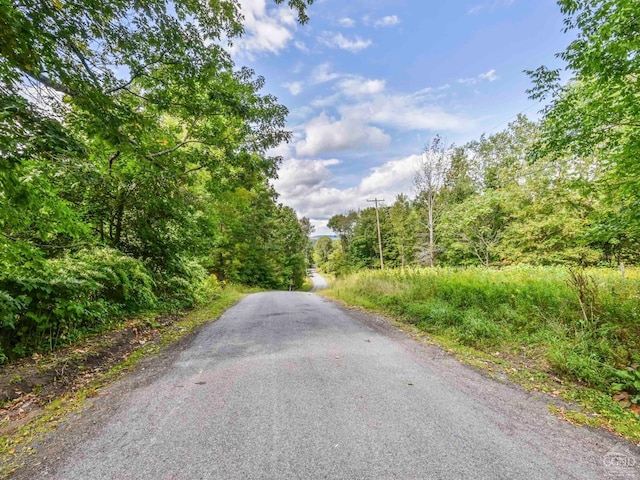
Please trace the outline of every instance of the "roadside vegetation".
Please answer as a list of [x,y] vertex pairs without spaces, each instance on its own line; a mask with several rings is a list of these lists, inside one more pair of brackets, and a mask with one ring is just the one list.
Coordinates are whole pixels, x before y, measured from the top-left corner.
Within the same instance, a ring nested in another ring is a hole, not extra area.
[[[91,334],[110,329],[134,315],[191,308],[224,282],[278,289],[299,289],[305,280],[310,222],[278,202],[272,184],[280,159],[268,155],[268,150],[291,137],[284,128],[287,109],[270,95],[261,92],[265,80],[247,68],[235,64],[225,46],[244,32],[238,2],[149,2],[80,0],[44,2],[21,0],[0,5],[0,299],[0,363],[54,350]],[[287,1],[301,23],[306,22],[307,0]]]
[[145,358],[168,348],[197,331],[202,326],[218,318],[222,312],[235,303],[246,294],[256,290],[232,285],[227,285],[212,292],[195,308],[177,313],[149,314],[138,315],[119,323],[111,330],[79,339],[72,345],[0,365],[0,472],[0,478],[4,478],[24,463],[25,457],[33,453],[32,442],[55,430],[70,414],[86,407],[86,400],[97,395],[101,389],[130,370]]
[[319,237],[314,246],[314,258],[320,269],[337,277],[328,294],[351,304],[387,313],[478,366],[499,370],[530,388],[542,389],[580,402],[594,412],[593,417],[567,412],[561,414],[574,421],[602,424],[638,442],[640,438],[640,283],[637,276],[640,263],[640,114],[637,98],[640,87],[640,43],[637,31],[640,13],[634,0],[558,0],[566,28],[575,38],[558,57],[564,64],[564,72],[542,66],[527,72],[531,78],[530,99],[541,101],[542,117],[535,122],[520,114],[501,131],[485,134],[463,145],[453,145],[436,135],[424,148],[415,176],[415,196],[400,195],[381,207],[338,213],[327,221],[337,238]]
[[559,267],[516,266],[501,269],[441,267],[359,272],[336,280],[327,294],[349,304],[390,315],[477,366],[501,370],[518,383],[581,402],[598,415],[598,419],[583,416],[582,421],[604,425],[640,443],[639,407],[640,399],[640,274],[635,268],[623,279],[618,272],[607,269],[570,270]]

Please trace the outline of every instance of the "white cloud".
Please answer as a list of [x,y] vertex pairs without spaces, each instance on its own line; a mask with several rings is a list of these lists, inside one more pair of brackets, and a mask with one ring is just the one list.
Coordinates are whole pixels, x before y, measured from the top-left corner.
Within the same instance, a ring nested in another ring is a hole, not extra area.
[[380,148],[388,145],[391,138],[380,129],[369,125],[353,117],[336,120],[329,117],[323,112],[303,126],[304,138],[296,143],[296,153],[301,156],[312,156],[328,152],[346,151],[365,145],[370,148]]
[[303,41],[296,40],[295,42],[294,40],[294,46],[300,51],[304,53],[309,53],[309,49]]
[[474,5],[468,9],[467,13],[470,15],[474,15],[478,14],[483,11],[493,11],[499,8],[507,8],[511,6],[516,0],[494,0],[492,1],[486,1],[482,3]]
[[295,96],[301,93],[303,89],[303,85],[301,81],[297,81],[295,82],[291,82],[283,84],[284,87],[288,89],[291,94]]
[[349,39],[340,33],[330,32],[325,31],[318,39],[321,43],[330,48],[335,48],[348,51],[355,53],[371,46],[372,41],[368,39],[363,39],[357,36]]
[[356,23],[354,20],[348,17],[345,17],[338,20],[338,24],[344,27],[351,28],[349,27],[354,27]]
[[332,177],[332,173],[328,167],[340,164],[340,160],[336,159],[320,160],[304,160],[290,159],[284,161],[280,167],[278,173],[278,178],[274,181],[274,185],[279,192],[284,192],[289,197],[294,197],[303,196],[312,191],[316,191],[321,188],[327,187]]
[[385,80],[371,80],[355,76],[351,77],[345,78],[339,82],[338,87],[343,94],[348,96],[355,97],[366,95],[370,95],[382,92],[385,88]]
[[292,30],[296,28],[296,21],[292,10],[285,7],[268,10],[266,0],[240,0],[240,9],[244,19],[245,34],[234,41],[230,51],[234,54],[244,55],[250,58],[255,54],[265,52],[278,53],[285,48],[293,36]]
[[397,15],[391,15],[389,16],[385,16],[375,21],[374,21],[373,25],[377,27],[386,27],[398,25],[400,22],[400,20]]
[[492,82],[498,79],[495,69],[492,69],[485,73],[480,73],[479,78],[488,80],[488,81]]
[[342,74],[331,72],[331,65],[328,63],[323,63],[314,68],[311,73],[310,77],[310,81],[315,84],[319,84],[329,82],[339,78],[343,76]]
[[478,83],[483,80],[487,80],[491,83],[499,78],[496,74],[496,69],[492,69],[484,73],[482,73],[475,77],[465,78],[461,78],[457,80],[458,83],[466,85],[474,85]]
[[461,130],[471,126],[471,122],[463,117],[445,112],[442,108],[434,104],[429,96],[420,95],[380,94],[367,101],[339,107],[339,110],[345,118],[359,119],[374,124],[408,130]]
[[280,196],[280,201],[294,208],[300,216],[308,216],[316,227],[316,234],[322,235],[331,233],[326,224],[329,218],[336,214],[368,207],[367,200],[372,197],[384,198],[387,204],[391,204],[399,193],[410,195],[413,191],[413,182],[420,160],[420,155],[411,155],[403,158],[391,159],[379,166],[372,168],[354,187],[336,188],[337,175],[332,171],[332,167],[343,166],[343,162],[335,159],[323,160],[305,160],[291,159],[283,163],[279,173],[279,179],[273,183]]
[[[462,131],[473,127],[474,122],[463,115],[449,112],[439,105],[442,99],[448,96],[449,85],[424,88],[413,93],[403,94],[387,91],[385,81],[380,79],[368,79],[364,77],[333,72],[329,64],[325,63],[315,68],[308,81],[315,83],[334,81],[333,93],[315,99],[308,103],[304,113],[310,117],[313,112],[322,112],[310,121],[301,123],[296,129],[297,137],[295,149],[297,156],[310,156],[328,152],[346,151],[362,148],[369,151],[389,144],[390,140],[389,132],[394,130],[415,131],[435,130],[440,131]],[[494,78],[495,72],[489,71],[483,76]],[[333,112],[333,117],[329,117],[327,112]]]

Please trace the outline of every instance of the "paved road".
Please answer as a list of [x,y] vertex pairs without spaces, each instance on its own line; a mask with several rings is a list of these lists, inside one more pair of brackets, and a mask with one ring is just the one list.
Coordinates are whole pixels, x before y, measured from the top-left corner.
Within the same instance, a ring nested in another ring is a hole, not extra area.
[[313,270],[310,276],[312,280],[313,284],[312,291],[323,290],[321,289],[326,289],[330,286],[327,280],[319,274]]
[[192,344],[180,353],[162,376],[118,397],[118,383],[98,401],[93,410],[112,408],[110,415],[102,415],[89,439],[59,454],[59,460],[38,473],[37,478],[76,479],[430,479],[588,479],[637,477],[638,467],[615,471],[603,464],[607,453],[637,459],[637,448],[604,432],[571,426],[548,413],[548,400],[534,397],[516,387],[490,379],[468,367],[462,365],[436,347],[422,345],[378,319],[356,312],[348,313],[320,296],[308,293],[273,292],[250,295],[199,334]]

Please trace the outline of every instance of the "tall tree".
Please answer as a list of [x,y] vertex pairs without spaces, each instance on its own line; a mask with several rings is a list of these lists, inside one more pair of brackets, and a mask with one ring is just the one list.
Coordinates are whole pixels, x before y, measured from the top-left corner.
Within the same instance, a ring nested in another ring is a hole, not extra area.
[[417,217],[411,203],[406,195],[400,194],[392,206],[388,209],[391,239],[390,245],[393,245],[393,252],[388,252],[386,256],[394,261],[395,266],[402,268],[412,263],[415,257]]
[[358,213],[354,211],[350,211],[346,214],[336,214],[329,219],[327,226],[339,236],[342,245],[342,249],[345,254],[348,254],[355,224],[358,217]]
[[424,206],[427,232],[427,241],[420,247],[419,259],[428,266],[434,266],[437,251],[435,226],[436,222],[436,206],[439,193],[444,183],[451,147],[444,142],[439,135],[436,135],[428,146],[424,147],[419,168],[414,178],[415,185],[417,192],[418,202]]

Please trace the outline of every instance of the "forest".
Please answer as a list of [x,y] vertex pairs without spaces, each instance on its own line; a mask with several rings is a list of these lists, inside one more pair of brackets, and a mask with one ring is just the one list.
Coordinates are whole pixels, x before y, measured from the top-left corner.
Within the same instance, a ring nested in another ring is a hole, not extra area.
[[[565,25],[576,37],[558,57],[565,63],[564,69],[551,70],[543,66],[527,72],[531,79],[530,97],[541,102],[542,118],[534,122],[519,114],[503,131],[487,134],[462,146],[449,145],[438,134],[423,148],[421,165],[416,166],[414,199],[401,195],[379,210],[384,266],[401,267],[412,265],[466,265],[503,266],[517,264],[595,266],[623,266],[638,264],[640,249],[639,157],[640,149],[640,79],[639,36],[640,12],[635,1],[559,0]],[[375,208],[338,213],[327,224],[339,238],[338,243],[322,237],[315,247],[316,260],[327,272],[340,273],[359,268],[380,268]]]
[[[244,32],[238,2],[89,0],[47,1],[19,0],[0,4],[0,362],[70,342],[83,335],[102,330],[136,312],[188,307],[216,292],[226,281],[277,289],[299,289],[304,280],[309,244],[310,223],[279,202],[270,182],[275,177],[280,159],[267,156],[267,150],[291,136],[284,128],[287,109],[272,96],[260,93],[265,80],[249,69],[234,64],[227,47]],[[305,23],[308,0],[288,0],[300,23]]]

